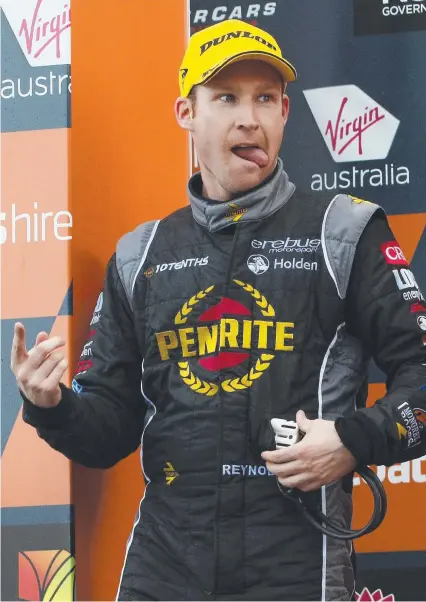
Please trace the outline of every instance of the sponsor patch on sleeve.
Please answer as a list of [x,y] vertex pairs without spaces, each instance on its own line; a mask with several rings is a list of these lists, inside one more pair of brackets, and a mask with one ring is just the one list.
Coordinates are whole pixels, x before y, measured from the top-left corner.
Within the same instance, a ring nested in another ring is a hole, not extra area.
[[77,379],[73,379],[72,384],[72,389],[75,393],[79,393],[78,394],[83,392],[83,386],[79,384],[76,380]]
[[394,240],[386,242],[381,245],[381,250],[383,255],[385,259],[388,264],[397,265],[409,265],[397,241]]
[[407,402],[403,402],[398,408],[400,419],[396,424],[400,440],[404,449],[409,449],[417,445],[421,440],[421,432],[423,429],[423,424],[418,418],[418,413],[413,412],[410,406]]

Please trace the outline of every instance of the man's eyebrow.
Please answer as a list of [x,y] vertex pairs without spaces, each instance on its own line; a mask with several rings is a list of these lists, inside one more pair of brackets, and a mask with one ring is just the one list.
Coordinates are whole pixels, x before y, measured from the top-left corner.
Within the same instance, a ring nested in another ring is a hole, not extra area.
[[257,84],[257,89],[272,90],[277,90],[280,86],[281,88],[281,82],[277,82],[271,82],[265,83],[265,82]]

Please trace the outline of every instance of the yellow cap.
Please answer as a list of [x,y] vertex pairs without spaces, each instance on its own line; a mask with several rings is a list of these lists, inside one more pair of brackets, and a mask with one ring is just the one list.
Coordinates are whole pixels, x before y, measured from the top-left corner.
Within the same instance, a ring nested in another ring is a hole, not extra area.
[[252,59],[264,61],[279,71],[285,82],[290,82],[295,80],[297,76],[296,70],[290,62],[283,58],[281,50],[275,39],[267,32],[243,21],[234,19],[224,21],[209,27],[194,34],[190,37],[188,46],[181,65],[179,82],[181,96],[187,97],[194,85],[205,83],[215,76],[221,69],[237,61]]

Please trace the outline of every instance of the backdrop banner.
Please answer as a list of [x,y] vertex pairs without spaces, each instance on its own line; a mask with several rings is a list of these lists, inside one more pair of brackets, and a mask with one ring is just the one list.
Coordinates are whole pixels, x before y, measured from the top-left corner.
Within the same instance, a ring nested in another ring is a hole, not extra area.
[[73,600],[75,596],[75,573],[70,462],[45,444],[34,429],[24,423],[21,416],[22,401],[9,363],[14,323],[19,320],[25,325],[28,350],[33,346],[38,332],[45,331],[52,336],[61,335],[68,344],[72,310],[72,291],[69,270],[69,243],[72,237],[72,217],[69,210],[68,187],[68,139],[70,120],[70,5],[58,0],[1,0],[1,163],[2,179],[0,225],[1,265],[1,483],[2,567],[1,596],[2,600]]
[[[327,193],[332,197],[341,191],[380,204],[387,212],[392,229],[413,269],[420,288],[426,291],[426,206],[424,192],[426,185],[426,115],[424,100],[426,93],[426,0],[316,0],[247,1],[191,0],[189,34],[226,19],[242,19],[266,30],[276,38],[286,58],[296,66],[299,80],[288,87],[291,104],[290,114],[280,155],[291,180],[300,188],[307,191]],[[377,467],[377,471],[386,488],[390,508],[385,521],[376,532],[356,541],[355,546],[358,553],[357,595],[360,600],[406,600],[423,599],[426,589],[426,527],[424,519],[416,520],[416,515],[426,504],[426,456],[417,460],[389,468]],[[354,526],[358,527],[367,520],[372,507],[368,486],[354,478]],[[369,403],[383,395],[385,377],[372,362],[370,381]],[[191,152],[193,172],[198,166],[195,150]]]

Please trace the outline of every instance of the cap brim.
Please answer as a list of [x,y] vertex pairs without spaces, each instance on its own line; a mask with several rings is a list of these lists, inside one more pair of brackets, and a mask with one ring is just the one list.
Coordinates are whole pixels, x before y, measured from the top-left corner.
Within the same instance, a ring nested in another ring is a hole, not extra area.
[[285,59],[278,57],[267,52],[255,51],[249,51],[236,54],[220,63],[210,71],[206,77],[198,82],[198,84],[203,84],[208,82],[222,70],[226,67],[234,63],[246,60],[259,60],[270,65],[280,73],[286,83],[295,81],[297,77],[297,72],[293,65]]

